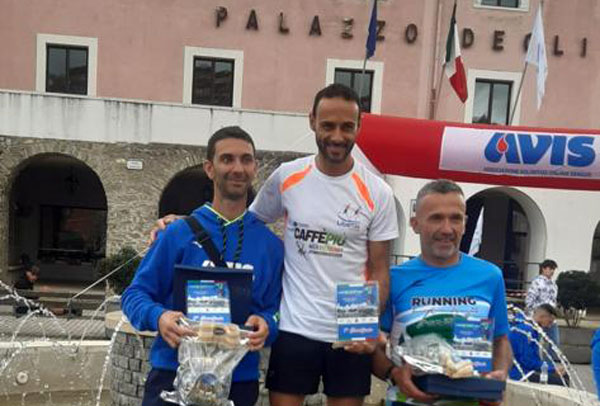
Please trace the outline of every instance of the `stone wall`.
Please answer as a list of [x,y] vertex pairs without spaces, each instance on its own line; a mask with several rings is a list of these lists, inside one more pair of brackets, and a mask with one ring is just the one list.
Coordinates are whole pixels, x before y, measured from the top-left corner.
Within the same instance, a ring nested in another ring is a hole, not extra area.
[[[199,146],[160,144],[105,143],[0,136],[0,279],[11,279],[7,273],[9,259],[9,209],[10,193],[13,183],[20,171],[41,154],[62,154],[79,160],[96,173],[102,183],[106,196],[108,210],[107,217],[107,254],[113,253],[123,246],[128,245],[140,250],[145,246],[149,230],[157,217],[159,202],[162,192],[174,176],[184,169],[201,164],[206,148]],[[284,161],[292,159],[298,154],[258,151],[259,173],[255,187],[258,188],[275,167]],[[126,164],[128,159],[143,160],[143,170],[128,170]]]
[[[151,367],[148,361],[148,356],[154,337],[146,333],[135,334],[127,325],[122,331],[118,332],[110,355],[112,362],[112,373],[111,390],[112,406],[140,406],[143,396],[145,380]],[[259,398],[255,406],[269,406],[268,391],[265,387],[265,379],[270,351],[269,347],[261,350],[260,376],[259,381]],[[385,390],[385,383],[373,378],[371,394],[365,401],[365,405],[379,405]],[[324,406],[327,398],[321,393],[307,396],[304,403],[305,406]]]
[[142,334],[138,336],[127,332],[118,332],[110,355],[111,359],[112,373],[111,390],[112,406],[139,406],[143,397],[145,380],[151,368],[147,358],[154,339],[151,335]]

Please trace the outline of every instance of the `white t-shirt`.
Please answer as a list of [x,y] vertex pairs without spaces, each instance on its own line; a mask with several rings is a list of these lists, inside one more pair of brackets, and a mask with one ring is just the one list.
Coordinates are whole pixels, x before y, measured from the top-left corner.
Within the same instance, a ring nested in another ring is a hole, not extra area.
[[280,330],[296,333],[311,339],[327,342],[337,341],[337,329],[335,307],[336,283],[364,281],[366,276],[367,242],[392,240],[399,236],[394,199],[391,188],[381,179],[373,174],[363,165],[355,161],[352,171],[336,177],[326,175],[317,169],[314,155],[283,164],[273,172],[259,192],[250,209],[264,222],[272,222],[285,215],[284,245],[285,251]]

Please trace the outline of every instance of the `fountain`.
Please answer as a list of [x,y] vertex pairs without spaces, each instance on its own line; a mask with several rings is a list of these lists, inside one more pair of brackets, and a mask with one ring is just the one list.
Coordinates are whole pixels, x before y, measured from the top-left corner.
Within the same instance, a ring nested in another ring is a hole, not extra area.
[[[102,313],[109,298],[87,319],[70,320],[58,318],[38,303],[18,296],[12,289],[0,281],[0,301],[10,298],[29,307],[31,311],[19,320],[11,316],[1,317],[12,322],[8,329],[0,330],[0,403],[8,405],[37,406],[45,405],[64,406],[129,406],[141,404],[144,382],[150,367],[147,361],[148,353],[154,339],[154,334],[135,331],[120,312]],[[508,306],[512,318],[518,315],[539,334],[540,340],[535,342],[544,354],[550,354],[543,343],[549,342],[550,350],[558,355],[558,363],[563,365],[571,381],[571,387],[512,381],[508,381],[504,405],[510,406],[576,406],[600,405],[595,395],[587,393],[577,373],[566,358],[535,322],[516,307]],[[382,387],[381,382],[374,381],[376,391],[366,399],[366,404],[378,404],[383,395],[379,396]],[[310,405],[321,404],[321,397],[310,398]],[[268,405],[264,390],[258,404]],[[72,327],[72,323],[79,323],[77,333]],[[519,332],[531,338],[531,334],[524,330]],[[98,324],[102,331],[98,334]]]
[[[111,342],[104,337],[103,320],[96,320],[106,302],[87,320],[77,319],[59,319],[49,310],[32,300],[20,297],[8,286],[0,281],[0,302],[10,299],[15,303],[29,307],[29,312],[21,318],[16,318],[11,315],[1,315],[2,330],[0,332],[0,403],[9,405],[18,404],[25,406],[30,405],[89,405],[106,406],[110,405],[110,393],[103,389],[102,381],[108,378],[108,368],[103,370],[97,366],[101,366],[111,350]],[[78,330],[81,334],[73,335],[72,330]],[[99,331],[89,334],[92,327]],[[92,339],[85,338],[93,335]]]
[[[512,325],[510,330],[524,335],[538,346],[545,359],[549,360],[554,366],[562,365],[565,371],[565,375],[570,378],[570,386],[565,384],[565,379],[561,376],[563,386],[527,382],[527,374],[522,381],[508,380],[505,400],[505,404],[518,406],[523,405],[549,406],[578,405],[585,406],[600,405],[597,396],[587,392],[577,372],[558,347],[548,337],[541,326],[528,316],[519,308],[513,305],[508,305],[509,319],[514,321],[518,317],[527,325],[534,329],[538,334],[539,339],[535,340],[531,333]],[[521,366],[515,361],[517,368],[523,373]],[[550,355],[555,354],[557,361]],[[550,346],[550,351],[545,347]]]

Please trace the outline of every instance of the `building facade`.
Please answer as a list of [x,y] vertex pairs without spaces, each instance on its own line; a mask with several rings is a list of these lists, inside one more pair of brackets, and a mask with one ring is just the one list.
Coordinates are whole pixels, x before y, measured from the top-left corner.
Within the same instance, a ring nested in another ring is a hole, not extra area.
[[[543,13],[549,70],[542,107],[537,110],[533,68],[524,76],[521,96],[517,101],[527,40],[539,2],[535,0],[458,0],[457,18],[469,95],[465,105],[459,101],[441,72],[453,0],[379,0],[378,5],[378,41],[375,55],[363,66],[369,12],[366,0],[294,1],[173,0],[44,1],[0,0],[4,10],[0,18],[0,257],[0,278],[8,280],[22,253],[42,261],[43,278],[93,280],[93,261],[127,244],[142,249],[148,229],[158,215],[170,211],[183,212],[206,199],[206,180],[199,166],[208,137],[220,126],[238,124],[255,136],[262,165],[261,180],[280,162],[316,150],[306,115],[316,91],[335,80],[359,90],[365,110],[378,114],[471,123],[508,124],[514,110],[513,125],[558,128],[600,128],[598,115],[600,36],[594,28],[600,21],[600,5],[594,0],[571,2],[545,0]],[[600,267],[599,193],[463,183],[472,219],[485,206],[481,256],[499,264],[516,287],[536,276],[538,263],[547,257],[555,258],[562,269],[596,269]],[[411,203],[424,179],[386,175],[396,194],[401,236],[393,246],[398,261],[419,253],[418,240],[408,227]]]

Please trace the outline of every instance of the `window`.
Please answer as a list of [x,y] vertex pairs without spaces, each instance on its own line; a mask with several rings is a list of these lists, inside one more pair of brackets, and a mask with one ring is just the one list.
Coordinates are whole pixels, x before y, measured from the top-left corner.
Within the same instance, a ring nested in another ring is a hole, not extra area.
[[[366,111],[379,114],[381,110],[382,88],[384,63],[379,61],[367,61],[365,69],[365,75],[362,75],[364,60],[347,60],[327,59],[326,76],[325,86],[337,82],[351,87],[359,94],[361,94],[361,107]],[[358,89],[362,86],[362,94]],[[361,84],[361,76],[363,78]]]
[[360,97],[362,111],[371,112],[371,100],[373,77],[373,71],[365,71],[364,76],[362,70],[344,69],[337,68],[335,70],[334,83],[342,84],[354,89]]
[[61,93],[94,96],[96,95],[97,55],[98,42],[96,38],[69,36],[49,34],[37,34],[36,89],[39,92]]
[[520,120],[521,97],[517,102],[516,97],[517,90],[522,76],[521,72],[499,71],[472,69],[468,69],[467,74],[467,86],[469,97],[465,103],[464,118],[464,123],[477,123],[504,124],[508,123],[512,108],[514,108],[514,114],[513,125],[518,125]]
[[519,0],[481,0],[481,4],[483,5],[501,7],[505,7],[518,8],[519,6]]
[[183,103],[241,108],[241,98],[243,71],[243,51],[220,49],[189,47],[185,47],[184,57]]
[[527,12],[529,9],[530,0],[473,0],[475,8],[501,9],[506,11],[510,11]]
[[232,106],[233,96],[234,68],[234,61],[227,59],[221,59],[198,57],[194,57],[194,63],[192,101],[193,104],[201,104],[223,106]]
[[509,123],[510,105],[511,98],[512,82],[488,80],[484,79],[477,79],[475,83],[475,89],[473,107],[472,123],[496,124],[505,125]]
[[46,92],[77,94],[83,95],[87,94],[88,58],[88,49],[85,47],[75,47],[59,45],[47,45]]

